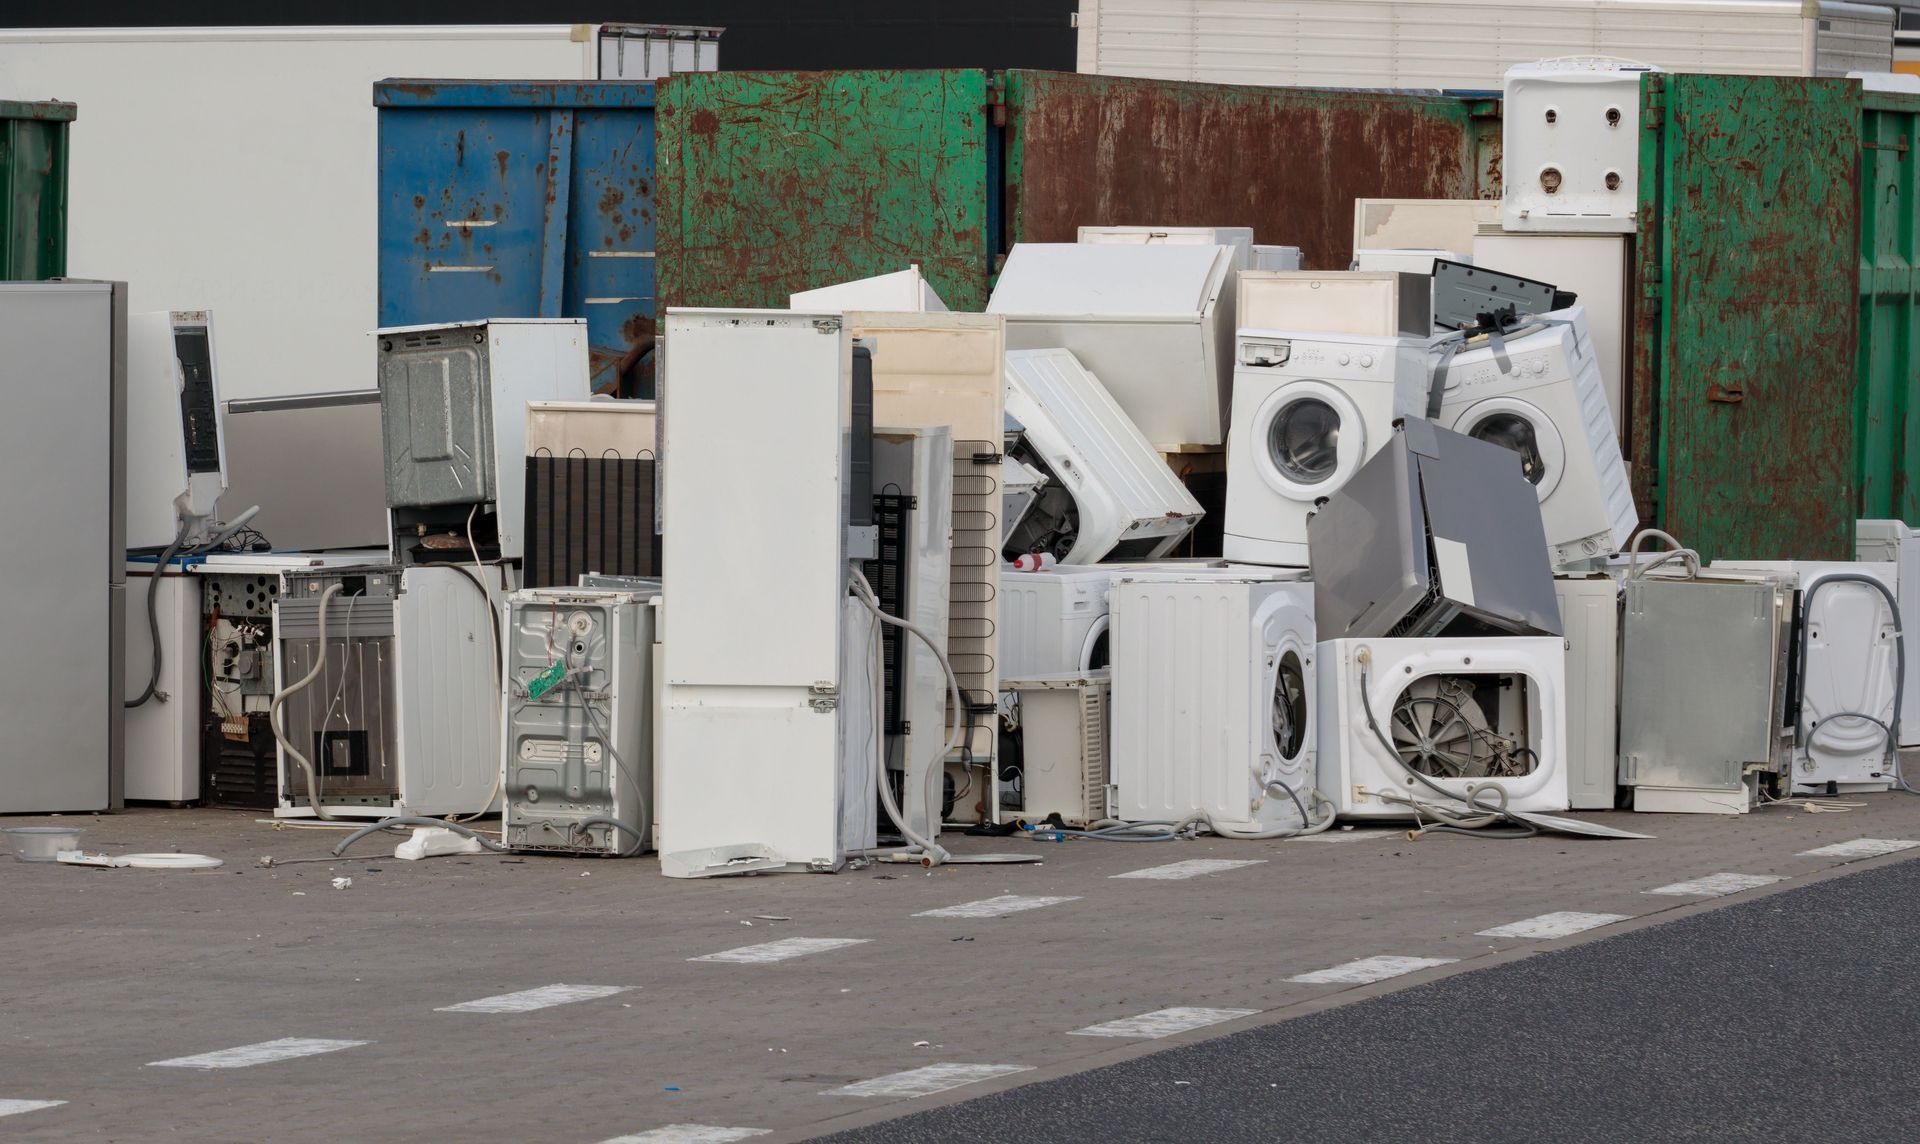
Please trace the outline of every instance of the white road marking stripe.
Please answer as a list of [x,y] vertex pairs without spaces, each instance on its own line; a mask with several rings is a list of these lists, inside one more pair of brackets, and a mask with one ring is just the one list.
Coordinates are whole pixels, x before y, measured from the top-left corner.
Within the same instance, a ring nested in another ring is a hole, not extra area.
[[0,1099],[0,1117],[15,1115],[63,1105],[68,1102],[59,1100]]
[[688,959],[695,962],[716,962],[754,964],[769,963],[864,943],[871,939],[831,938],[790,938],[730,950]]
[[1116,879],[1180,880],[1263,863],[1265,859],[1191,859],[1147,868],[1109,876]]
[[1257,1014],[1257,1009],[1174,1007],[1127,1018],[1102,1023],[1071,1031],[1069,1035],[1117,1037],[1160,1038]]
[[1783,880],[1781,876],[1769,875],[1754,875],[1724,872],[1643,891],[1647,894],[1678,896],[1722,896],[1764,886]]
[[1574,912],[1554,912],[1480,931],[1476,936],[1536,939],[1550,939],[1568,936],[1628,919],[1630,915]]
[[1078,896],[1060,897],[1004,895],[997,897],[915,913],[914,917],[955,918],[975,919],[992,918],[1077,900]]
[[1358,960],[1326,969],[1298,975],[1288,978],[1290,982],[1312,984],[1367,984],[1424,969],[1452,963],[1458,959],[1444,958],[1429,958],[1383,955]]
[[479,1013],[515,1013],[532,1011],[564,1004],[610,996],[629,990],[631,986],[602,986],[555,984],[437,1008],[436,1012]]
[[636,1134],[622,1136],[604,1141],[603,1144],[727,1144],[769,1134],[771,1130],[753,1128],[721,1127],[693,1124],[673,1124]]
[[1032,1070],[1027,1066],[954,1063],[935,1064],[879,1077],[824,1091],[821,1095],[861,1097],[918,1097],[936,1094],[966,1085]]
[[1832,857],[1872,857],[1920,846],[1920,841],[1887,839],[1862,838],[1851,841],[1831,844],[1803,852],[1799,856]]
[[190,1056],[150,1062],[148,1067],[170,1067],[204,1069],[242,1068],[338,1051],[373,1043],[369,1041],[302,1038],[282,1038],[269,1041]]

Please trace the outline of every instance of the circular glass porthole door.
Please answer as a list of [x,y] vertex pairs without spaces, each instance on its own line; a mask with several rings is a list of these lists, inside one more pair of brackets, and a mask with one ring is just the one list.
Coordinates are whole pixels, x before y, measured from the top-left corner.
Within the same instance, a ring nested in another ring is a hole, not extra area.
[[1500,397],[1487,399],[1468,408],[1454,425],[1456,431],[1507,449],[1519,455],[1523,475],[1535,486],[1538,499],[1544,502],[1558,485],[1564,471],[1566,454],[1563,440],[1554,422],[1537,406],[1517,398]]
[[1357,405],[1343,391],[1322,381],[1304,380],[1280,386],[1254,413],[1250,445],[1263,480],[1276,491],[1295,500],[1311,501],[1331,494],[1343,485],[1365,458],[1366,429]]

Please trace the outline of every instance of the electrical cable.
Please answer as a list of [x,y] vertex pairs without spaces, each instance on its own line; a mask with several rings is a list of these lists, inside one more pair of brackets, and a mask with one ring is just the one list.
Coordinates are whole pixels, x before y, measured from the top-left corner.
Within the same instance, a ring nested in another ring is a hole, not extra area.
[[[961,715],[966,711],[964,694],[944,650],[922,629],[906,620],[888,615],[881,607],[869,581],[859,567],[851,566],[853,594],[882,623],[900,628],[919,638],[933,653],[948,681],[951,698],[955,704],[955,717],[940,757],[943,761],[958,748],[963,726]],[[924,865],[938,865],[948,857],[948,852],[931,839],[913,830],[894,797],[882,757],[876,782],[883,807],[909,845],[904,854],[918,852]],[[937,797],[922,789],[923,810],[930,829],[939,819]],[[931,787],[933,777],[942,771],[943,767],[932,767],[924,787]],[[876,628],[875,641],[880,638]]]
[[269,726],[282,749],[301,769],[305,778],[309,806],[318,818],[330,820],[336,817],[319,801],[317,774],[313,763],[288,739],[281,724],[280,711],[287,699],[309,686],[326,667],[327,630],[326,623],[328,606],[331,598],[343,590],[344,584],[335,581],[320,594],[317,613],[318,642],[313,668],[298,681],[284,688],[274,696],[269,709]]
[[593,728],[602,738],[603,745],[621,774],[634,789],[639,802],[639,820],[642,825],[639,829],[610,816],[598,816],[579,823],[580,828],[593,825],[610,825],[626,832],[634,838],[633,846],[618,856],[625,858],[640,854],[645,844],[645,827],[649,820],[647,791],[625,764],[614,745],[610,729],[599,721],[598,715],[593,706],[593,700],[576,684],[573,690],[580,696],[583,710]]
[[[1443,819],[1444,824],[1462,830],[1474,830],[1505,821],[1518,822],[1507,813],[1508,793],[1504,787],[1495,782],[1480,782],[1469,785],[1464,795],[1448,790],[1406,761],[1380,728],[1370,703],[1370,657],[1363,647],[1358,656],[1360,667],[1359,689],[1368,726],[1387,754],[1412,778],[1449,801],[1465,803],[1469,809],[1481,813],[1461,816],[1430,807],[1427,812]],[[1496,807],[1485,806],[1479,801],[1482,791],[1493,791],[1500,801]],[[1401,796],[1390,798],[1383,791],[1379,796],[1385,801],[1414,802]]]
[[255,505],[246,510],[207,541],[190,547],[185,544],[195,519],[182,519],[176,536],[162,552],[148,584],[146,606],[152,649],[150,677],[140,695],[123,703],[129,709],[144,705],[155,694],[163,667],[163,654],[157,610],[157,591],[160,579],[171,562],[178,555],[196,555],[215,548],[240,529],[259,512],[259,506]]
[[[1689,567],[1689,578],[1698,578],[1701,567],[1701,558],[1696,550],[1683,546],[1672,534],[1659,529],[1647,528],[1640,531],[1633,539],[1626,554],[1628,561],[1627,579],[1639,579],[1646,571],[1651,571],[1677,558],[1685,561]],[[1643,567],[1638,560],[1643,541],[1650,536],[1662,540],[1670,550]]]
[[152,697],[157,689],[163,665],[163,656],[160,628],[157,613],[157,591],[162,575],[172,560],[184,546],[190,524],[183,520],[175,537],[163,550],[148,583],[146,595],[146,611],[151,642],[150,674],[146,685],[137,697],[125,700],[123,706],[130,709],[142,706]]
[[487,850],[503,853],[511,852],[511,848],[484,836],[466,827],[446,820],[414,816],[396,816],[369,824],[351,834],[333,848],[332,853],[337,857],[353,844],[366,836],[400,825],[413,825],[447,829],[477,841]]

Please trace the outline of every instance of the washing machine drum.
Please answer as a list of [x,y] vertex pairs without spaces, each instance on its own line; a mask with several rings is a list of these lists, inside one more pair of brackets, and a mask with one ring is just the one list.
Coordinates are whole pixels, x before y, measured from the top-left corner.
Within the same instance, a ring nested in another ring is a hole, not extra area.
[[1534,486],[1539,500],[1545,501],[1557,486],[1565,469],[1565,446],[1556,425],[1540,408],[1528,402],[1512,398],[1490,398],[1468,408],[1453,426],[1458,432],[1505,448],[1519,455],[1523,473]]
[[1258,470],[1269,487],[1292,499],[1312,501],[1337,491],[1365,459],[1366,430],[1359,408],[1345,392],[1325,382],[1304,379],[1277,388],[1255,413],[1251,444]]

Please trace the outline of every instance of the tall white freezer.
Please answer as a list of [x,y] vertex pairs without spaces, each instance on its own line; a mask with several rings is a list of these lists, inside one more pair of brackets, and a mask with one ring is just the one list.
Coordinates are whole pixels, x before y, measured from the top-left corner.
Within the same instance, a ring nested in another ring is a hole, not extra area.
[[124,283],[69,281],[0,283],[0,386],[9,403],[0,421],[0,450],[16,483],[32,491],[0,500],[0,522],[14,542],[0,547],[0,641],[17,651],[0,677],[0,729],[7,746],[0,754],[0,814],[112,809],[123,802],[125,589],[126,293]]

